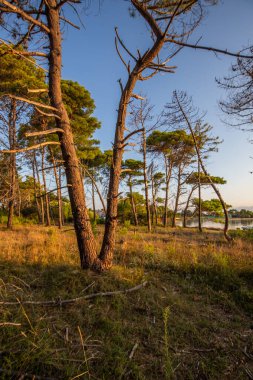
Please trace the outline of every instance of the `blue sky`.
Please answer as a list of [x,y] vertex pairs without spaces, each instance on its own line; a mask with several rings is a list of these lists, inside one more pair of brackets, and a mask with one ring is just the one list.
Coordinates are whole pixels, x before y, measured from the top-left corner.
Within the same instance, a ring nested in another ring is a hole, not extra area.
[[[102,128],[96,133],[96,137],[101,140],[101,149],[109,149],[113,140],[120,91],[117,79],[122,78],[123,84],[126,77],[125,70],[116,53],[114,43],[114,27],[118,26],[121,37],[133,53],[138,48],[142,51],[149,46],[150,38],[145,25],[140,17],[130,18],[128,12],[129,3],[122,0],[104,0],[99,7],[99,1],[93,1],[91,7],[79,13],[85,27],[78,31],[69,27],[65,30],[63,45],[63,78],[77,81],[86,87],[90,92],[97,106],[95,114],[102,122]],[[174,89],[183,90],[193,97],[195,105],[207,112],[206,119],[214,128],[214,134],[225,140],[218,151],[209,158],[208,169],[211,174],[222,176],[227,180],[227,184],[220,189],[226,201],[236,207],[253,207],[253,176],[249,173],[253,168],[253,145],[249,144],[250,133],[245,133],[224,125],[221,120],[223,116],[218,106],[218,100],[225,96],[223,90],[219,89],[215,81],[215,77],[221,78],[228,73],[229,67],[236,60],[231,57],[221,55],[217,57],[212,53],[185,48],[174,59],[172,64],[178,66],[175,74],[160,74],[152,79],[139,85],[137,89],[147,95],[157,112],[161,111],[165,103],[169,101]],[[191,39],[194,43],[201,36],[201,44],[236,51],[253,43],[253,0],[220,0],[219,5],[208,8],[208,13]],[[210,191],[205,191],[205,198],[210,198],[214,194]],[[69,13],[72,20],[77,21],[75,16]]]

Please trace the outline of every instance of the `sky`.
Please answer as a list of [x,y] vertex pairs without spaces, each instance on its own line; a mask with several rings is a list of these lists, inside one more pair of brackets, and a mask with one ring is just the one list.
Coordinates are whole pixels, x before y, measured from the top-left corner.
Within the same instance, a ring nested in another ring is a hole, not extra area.
[[[144,93],[155,107],[155,112],[159,113],[166,103],[170,101],[173,90],[183,90],[193,97],[194,103],[201,110],[206,112],[205,120],[213,126],[213,134],[220,137],[223,141],[219,148],[219,152],[212,154],[208,162],[207,168],[211,175],[224,177],[228,182],[220,188],[226,202],[236,208],[253,208],[253,176],[248,172],[253,171],[253,145],[248,142],[253,136],[248,132],[243,132],[234,128],[226,126],[222,121],[223,115],[218,106],[218,101],[226,96],[225,92],[217,86],[214,78],[222,78],[228,74],[231,64],[235,62],[235,58],[203,51],[184,48],[173,60],[172,64],[177,66],[175,74],[159,74],[150,80],[139,83],[134,93]],[[117,26],[121,37],[133,53],[139,48],[142,52],[151,44],[150,36],[144,22],[140,17],[130,18],[128,10],[129,2],[122,0],[103,0],[99,6],[99,1],[93,0],[89,9],[79,9],[79,15],[83,25],[80,31],[66,26],[63,43],[63,78],[77,81],[88,89],[96,104],[95,116],[101,121],[103,127],[94,135],[101,141],[101,149],[110,149],[112,145],[117,114],[117,110],[120,94],[118,79],[126,80],[126,71],[115,50],[114,39],[115,33],[113,29]],[[236,52],[253,43],[253,0],[220,0],[219,4],[208,8],[204,20],[188,41],[196,43],[201,36],[201,44],[211,46]],[[78,24],[76,15],[67,10],[67,17]],[[211,190],[205,190],[204,199],[215,197]]]

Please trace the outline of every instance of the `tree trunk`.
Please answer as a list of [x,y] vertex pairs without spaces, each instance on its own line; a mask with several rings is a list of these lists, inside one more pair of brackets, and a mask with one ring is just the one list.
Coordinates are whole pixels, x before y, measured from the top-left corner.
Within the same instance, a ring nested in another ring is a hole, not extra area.
[[165,181],[166,185],[165,190],[165,195],[164,212],[163,223],[164,227],[167,227],[168,221],[168,208],[169,192],[169,188],[171,176],[172,170],[172,164],[170,161],[168,164],[168,159],[166,155],[164,155],[165,165]]
[[179,101],[178,100],[178,104],[183,115],[185,119],[191,133],[194,143],[195,148],[200,165],[202,170],[205,175],[209,180],[209,182],[215,192],[221,203],[223,210],[225,218],[225,223],[223,232],[225,237],[227,241],[231,241],[233,239],[227,234],[229,224],[228,213],[226,207],[226,205],[218,189],[214,183],[213,183],[211,178],[208,174],[203,163],[198,146],[195,135],[189,120],[182,107]]
[[50,154],[53,165],[53,169],[54,173],[55,181],[57,192],[58,213],[58,226],[60,230],[62,227],[62,204],[61,189],[61,185],[59,180],[59,176],[58,176],[56,163],[52,148],[50,146],[49,148]]
[[198,158],[198,199],[199,197],[198,202],[198,224],[199,232],[203,233],[202,232],[202,228],[201,217],[202,210],[201,209],[201,188],[200,171],[200,163]]
[[146,131],[144,126],[143,125],[142,139],[143,161],[143,175],[145,191],[145,199],[146,211],[148,227],[148,230],[150,233],[152,228],[151,225],[150,209],[149,200],[148,184],[147,173],[147,168],[146,149]]
[[[156,191],[154,183],[154,178],[153,167],[152,165],[151,172],[151,182],[152,198],[153,207],[152,208],[152,219],[153,219],[153,216],[155,216],[155,225],[159,224],[158,223],[157,207],[156,202]],[[154,225],[154,220],[153,220],[152,221]]]
[[187,213],[191,197],[195,189],[195,186],[193,186],[191,190],[187,199],[186,205],[184,210],[183,221],[183,227],[186,228],[186,221]]
[[95,183],[91,182],[92,186],[92,197],[93,213],[93,220],[95,223],[96,219],[96,212],[95,199],[95,195],[94,184]]
[[47,0],[46,15],[50,31],[49,38],[50,51],[49,52],[49,96],[51,101],[51,105],[55,107],[60,118],[56,118],[56,123],[57,127],[63,129],[65,133],[58,133],[63,158],[65,167],[70,201],[79,251],[81,266],[83,268],[91,268],[97,257],[96,248],[96,242],[92,230],[86,203],[83,184],[79,167],[79,164],[74,144],[70,121],[65,107],[63,103],[61,87],[61,68],[62,64],[61,39],[59,12],[56,0]]
[[[110,176],[108,192],[107,212],[106,215],[104,236],[99,258],[100,261],[97,264],[99,270],[105,269],[111,266],[115,247],[115,236],[117,224],[117,216],[118,194],[120,180],[123,152],[125,144],[124,137],[125,127],[127,108],[133,92],[136,82],[138,81],[143,70],[148,67],[149,63],[153,61],[163,47],[165,40],[165,35],[159,33],[151,49],[147,51],[144,55],[137,60],[133,69],[130,73],[126,85],[122,90],[121,98],[119,103],[117,120],[113,148],[113,157],[110,172]],[[133,4],[136,9],[144,18],[147,17],[146,11],[141,3],[135,1]]]
[[[16,153],[11,153],[10,156],[10,189],[9,194],[8,213],[7,228],[10,229],[13,227],[14,205],[15,203],[16,189],[16,170],[17,172],[16,163]],[[10,150],[12,150],[16,148],[16,117],[17,119],[16,110],[16,100],[11,98],[11,102],[9,118],[9,140]]]
[[178,208],[179,199],[181,192],[181,167],[180,165],[178,169],[177,188],[177,192],[176,194],[175,205],[172,220],[172,225],[171,223],[172,228],[176,227],[176,216]]
[[37,187],[36,178],[35,163],[34,158],[34,154],[33,152],[33,156],[31,160],[32,162],[33,179],[34,187],[34,196],[36,207],[37,207],[38,221],[39,225],[41,222],[41,212],[40,207],[37,196]]
[[134,222],[135,226],[138,226],[138,219],[136,207],[133,196],[132,185],[132,179],[130,175],[129,178],[129,189],[130,199],[132,210],[132,211],[134,218]]
[[97,185],[93,175],[90,172],[83,164],[82,167],[83,172],[84,172],[88,175],[94,186],[101,202],[104,213],[106,213],[106,208],[104,200],[98,186]]
[[41,185],[40,178],[39,174],[38,165],[35,152],[34,153],[34,160],[35,172],[38,186],[38,190],[41,213],[41,224],[44,225],[45,223],[45,217],[44,204],[43,195],[41,189]]
[[44,191],[44,197],[46,209],[46,225],[49,226],[51,225],[50,215],[49,198],[47,192],[47,188],[45,172],[44,157],[45,159],[45,150],[43,146],[42,150],[41,165],[42,175]]

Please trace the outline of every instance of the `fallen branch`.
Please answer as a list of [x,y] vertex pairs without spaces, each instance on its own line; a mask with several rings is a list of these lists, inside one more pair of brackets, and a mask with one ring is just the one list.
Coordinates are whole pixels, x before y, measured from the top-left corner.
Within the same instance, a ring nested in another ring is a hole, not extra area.
[[58,299],[49,301],[21,301],[23,300],[17,301],[4,301],[0,302],[0,305],[21,305],[19,304],[25,305],[46,306],[59,306],[73,304],[80,301],[91,299],[99,297],[105,297],[112,296],[120,294],[125,294],[133,292],[138,290],[146,286],[147,285],[147,281],[143,282],[143,283],[136,286],[135,287],[123,290],[112,291],[106,292],[100,292],[87,295],[71,299],[67,299],[63,300],[59,297]]

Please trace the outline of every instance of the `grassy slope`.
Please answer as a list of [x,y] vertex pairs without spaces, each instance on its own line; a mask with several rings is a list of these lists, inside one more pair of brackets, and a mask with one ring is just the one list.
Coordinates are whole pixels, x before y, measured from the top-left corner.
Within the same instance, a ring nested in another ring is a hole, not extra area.
[[[77,250],[73,231],[60,232],[53,228],[19,227],[11,233],[2,228],[0,232],[0,300],[45,300],[70,298],[90,293],[128,288],[147,280],[148,286],[134,293],[119,295],[108,298],[98,298],[73,305],[52,307],[24,305],[12,306],[0,306],[0,378],[6,379],[19,378],[18,373],[36,374],[42,378],[71,379],[183,379],[247,379],[249,371],[253,372],[252,358],[253,344],[253,271],[252,264],[253,254],[252,243],[238,239],[233,246],[228,246],[217,231],[200,234],[194,231],[178,229],[174,232],[161,229],[150,235],[143,229],[128,231],[123,228],[119,229],[116,259],[112,270],[101,275],[79,270]],[[1,326],[3,322],[20,323],[20,326]],[[129,357],[134,346],[133,358]],[[89,284],[94,284],[88,289],[84,290]],[[97,232],[99,242],[101,233]]]

